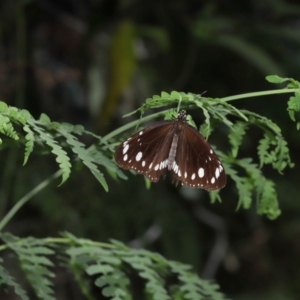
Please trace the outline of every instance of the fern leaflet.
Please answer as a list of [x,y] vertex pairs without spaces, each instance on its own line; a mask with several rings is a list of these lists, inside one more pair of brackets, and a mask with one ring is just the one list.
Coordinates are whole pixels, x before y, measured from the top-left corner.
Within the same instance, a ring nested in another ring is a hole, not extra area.
[[23,300],[29,300],[29,298],[27,295],[26,291],[10,276],[8,272],[2,265],[3,260],[0,257],[0,286],[4,291],[5,287],[5,286],[9,286],[13,288],[16,295],[17,294]]
[[48,267],[52,267],[53,263],[49,260],[47,256],[54,254],[53,250],[45,246],[45,242],[43,240],[39,240],[32,238],[20,239],[11,235],[11,234],[6,233],[1,235],[2,240],[8,245],[10,249],[14,251],[18,258],[21,266],[28,280],[31,284],[38,298],[44,300],[56,300],[53,296],[53,291],[52,287],[53,283],[47,277],[54,277],[54,274],[50,271]]

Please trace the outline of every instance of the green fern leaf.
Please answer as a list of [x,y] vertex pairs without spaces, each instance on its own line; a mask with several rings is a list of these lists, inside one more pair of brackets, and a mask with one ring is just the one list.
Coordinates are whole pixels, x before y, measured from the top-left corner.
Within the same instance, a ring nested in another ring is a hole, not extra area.
[[[62,180],[61,184],[63,184],[68,178],[71,172],[71,168],[70,159],[67,154],[62,148],[54,139],[50,134],[45,132],[45,131],[39,124],[39,123],[33,120],[28,121],[31,127],[38,133],[40,137],[46,144],[52,148],[51,152],[57,156],[56,159],[62,172]],[[46,117],[43,118],[44,122],[48,121]]]
[[84,245],[80,247],[73,247],[67,250],[67,254],[71,255],[71,260],[86,266],[86,273],[89,275],[99,275],[95,281],[95,285],[96,285],[102,288],[102,294],[105,296],[113,297],[113,299],[119,300],[123,300],[128,299],[129,295],[127,291],[127,287],[129,283],[125,273],[118,268],[122,261],[118,257],[114,256],[112,252],[108,250],[93,246]]
[[98,165],[103,165],[112,176],[115,174],[122,179],[127,179],[127,177],[114,162],[105,155],[98,149],[94,146],[91,146],[88,150],[89,154],[94,160]]
[[23,300],[29,300],[29,298],[27,295],[26,291],[10,276],[8,272],[2,265],[3,260],[0,257],[0,287],[3,291],[5,288],[5,286],[9,286],[13,288],[16,295],[17,295]]
[[108,191],[108,186],[103,175],[99,170],[96,165],[96,163],[97,163],[89,153],[89,150],[86,149],[84,144],[77,140],[77,138],[68,132],[68,131],[60,129],[59,132],[66,138],[66,142],[71,146],[72,146],[72,151],[80,158],[84,165],[85,165],[89,168],[91,172],[101,184],[105,190],[106,191]]
[[248,119],[250,124],[253,124],[261,128],[265,131],[271,130],[272,131],[276,134],[280,134],[281,133],[281,129],[278,126],[278,125],[273,122],[269,119],[253,112],[245,110],[241,110],[241,114],[242,112]]
[[210,123],[210,114],[209,114],[207,109],[204,106],[201,101],[195,101],[196,105],[201,108],[203,113],[205,117],[205,123],[201,125],[200,130],[201,134],[207,139],[209,136],[211,132]]
[[35,139],[33,131],[32,131],[28,125],[24,125],[23,128],[24,131],[28,133],[25,136],[26,142],[25,146],[25,150],[23,166],[27,163],[30,153],[33,151]]
[[239,197],[237,208],[243,207],[244,209],[248,209],[250,206],[252,202],[252,192],[254,188],[254,187],[249,178],[246,178],[239,175],[236,170],[232,168],[234,166],[233,161],[230,165],[226,162],[226,158],[223,153],[222,155],[220,152],[220,156],[223,160],[224,169],[225,169],[228,176],[235,182],[237,189]]
[[228,137],[229,139],[229,141],[232,147],[231,151],[234,158],[235,157],[236,157],[238,153],[238,150],[242,142],[243,137],[245,134],[248,126],[246,123],[242,122],[236,122],[234,126],[232,127]]
[[[218,286],[202,280],[195,274],[190,271],[191,267],[177,263],[168,261],[160,255],[146,250],[138,250],[129,248],[119,241],[112,241],[112,245],[103,244],[104,248],[101,247],[102,243],[96,243],[92,241],[83,239],[79,239],[68,233],[62,234],[70,240],[70,248],[66,250],[71,265],[75,265],[81,270],[85,270],[88,275],[92,276],[96,276],[95,284],[101,289],[103,295],[115,300],[132,300],[128,287],[130,283],[128,276],[128,272],[124,273],[124,269],[130,272],[136,271],[139,277],[143,279],[145,283],[145,287],[144,294],[147,299],[155,299],[162,300],[171,299],[178,300],[189,299],[206,300],[217,299],[224,300],[223,295],[218,290]],[[178,279],[178,284],[173,284],[169,290],[166,279],[173,278],[174,281],[174,274]],[[77,274],[81,276],[78,271]]]
[[271,164],[274,158],[272,154],[269,151],[270,146],[273,139],[272,135],[265,133],[263,138],[259,141],[259,146],[257,147],[258,151],[258,154],[260,162],[260,168],[265,164]]
[[274,219],[279,215],[281,214],[281,209],[280,211],[277,199],[277,195],[276,191],[274,187],[274,183],[270,180],[265,180],[264,185],[264,189],[261,194],[261,199],[258,206],[258,213],[262,215],[263,214],[267,215],[270,219]]
[[273,168],[277,169],[279,172],[280,174],[288,165],[291,169],[294,165],[291,161],[291,159],[289,153],[289,149],[285,140],[282,136],[276,136],[275,141],[275,146],[276,146],[274,151],[273,154],[275,158],[273,161],[273,165],[272,163]]
[[209,193],[210,201],[211,203],[215,203],[217,201],[221,203],[222,201],[219,191],[212,191]]
[[0,133],[1,133],[15,140],[18,140],[19,138],[9,118],[0,114]]
[[190,269],[189,266],[177,263],[178,262],[170,262],[169,264],[171,269],[174,273],[178,275],[178,278],[181,284],[179,288],[182,293],[184,299],[195,300],[200,300],[221,299],[225,299],[223,294],[218,291],[219,287],[217,285],[213,285],[204,280],[202,280],[194,274],[188,271]]
[[254,192],[255,190],[257,201],[257,207],[258,213],[265,213],[269,219],[274,219],[279,216],[281,212],[278,207],[277,195],[275,191],[273,182],[265,178],[262,174],[260,168],[256,164],[252,163],[252,159],[242,159],[238,161],[238,165],[244,169],[250,177],[253,182]]
[[268,75],[267,77],[266,75],[266,80],[271,83],[274,83],[279,84],[284,82],[289,81],[289,78],[283,78],[276,75]]
[[287,166],[293,167],[289,153],[289,149],[287,143],[281,135],[274,135],[269,133],[265,133],[263,138],[259,141],[258,152],[259,157],[260,161],[260,168],[265,164],[272,164],[273,168],[278,170],[280,174]]
[[297,129],[299,130],[300,128],[300,121],[297,121],[296,118],[296,113],[299,118],[300,106],[300,92],[296,91],[298,92],[295,92],[295,96],[290,97],[288,103],[288,107],[287,109],[290,117],[292,121],[296,122]]
[[45,242],[42,240],[38,240],[31,237],[24,239],[20,239],[10,234],[6,233],[1,235],[2,240],[6,243],[9,248],[14,251],[20,261],[20,265],[39,299],[48,300],[56,300],[53,296],[53,291],[52,287],[53,283],[47,278],[49,277],[54,278],[54,273],[50,271],[48,267],[53,266],[53,263],[44,255],[50,255],[55,254],[53,250],[45,246]]

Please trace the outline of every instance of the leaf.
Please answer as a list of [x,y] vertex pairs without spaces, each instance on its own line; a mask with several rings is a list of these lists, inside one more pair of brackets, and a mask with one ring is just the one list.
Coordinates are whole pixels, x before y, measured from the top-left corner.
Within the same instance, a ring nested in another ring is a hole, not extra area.
[[62,128],[60,128],[59,131],[66,139],[66,141],[71,147],[72,145],[72,150],[80,159],[85,166],[87,166],[95,177],[101,184],[105,190],[106,191],[108,191],[108,186],[103,175],[99,170],[96,165],[96,162],[93,157],[89,154],[89,150],[86,149],[84,144],[77,140],[77,138]]
[[268,75],[267,77],[266,75],[266,80],[271,83],[280,83],[278,84],[291,80],[288,78],[283,78],[276,75]]
[[0,286],[3,290],[3,286],[6,285],[11,286],[14,290],[15,294],[19,296],[22,300],[29,300],[29,298],[27,295],[26,291],[16,282],[14,278],[10,276],[8,272],[2,265],[3,260],[0,257]]
[[10,120],[9,117],[5,116],[4,116],[0,114],[0,133],[1,133],[15,140],[19,140],[19,136],[18,135],[14,129],[13,125]]
[[[52,148],[51,152],[56,155],[56,161],[57,161],[62,172],[62,180],[61,184],[62,184],[66,181],[69,176],[71,172],[71,168],[70,159],[67,154],[66,151],[64,151],[60,145],[58,145],[56,140],[42,128],[40,124],[36,123],[34,120],[30,120],[29,123],[34,130],[38,133],[40,137],[48,146]],[[44,119],[46,119],[45,116]]]
[[242,122],[236,122],[234,126],[231,129],[231,131],[228,136],[229,141],[232,147],[231,152],[234,158],[235,157],[236,157],[238,153],[239,146],[241,145],[243,136],[245,135],[248,125],[246,123]]
[[9,248],[14,251],[18,258],[20,263],[20,265],[37,296],[41,299],[50,300],[56,300],[53,296],[54,292],[52,288],[53,283],[47,278],[50,277],[52,278],[56,275],[46,267],[53,266],[53,264],[46,255],[55,253],[50,248],[46,247],[45,242],[31,237],[27,238],[20,239],[10,234],[6,233],[1,235],[2,240],[6,243]]
[[28,133],[25,136],[26,141],[25,148],[25,152],[24,157],[23,166],[27,163],[30,153],[33,151],[35,139],[33,131],[32,131],[28,125],[24,125],[23,128],[24,131]]
[[297,121],[296,118],[296,113],[298,118],[299,118],[300,106],[300,93],[298,90],[296,93],[295,91],[295,96],[290,97],[288,103],[288,107],[287,109],[290,117],[292,121],[296,122],[297,129],[299,130],[300,128],[300,121]]

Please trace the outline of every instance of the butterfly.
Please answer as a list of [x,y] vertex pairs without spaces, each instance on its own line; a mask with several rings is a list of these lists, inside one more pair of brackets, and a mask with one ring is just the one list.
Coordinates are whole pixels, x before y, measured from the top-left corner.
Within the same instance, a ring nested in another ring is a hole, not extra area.
[[226,183],[226,175],[223,167],[218,157],[208,143],[196,129],[186,123],[186,112],[182,109],[178,114],[177,118],[173,120],[159,122],[144,129],[138,132],[119,145],[115,151],[114,158],[119,167],[132,170],[145,176],[152,182],[157,182],[161,177],[165,177],[168,171],[171,171],[172,181],[175,185],[181,182],[183,186],[197,188],[201,188],[209,191],[223,188]]

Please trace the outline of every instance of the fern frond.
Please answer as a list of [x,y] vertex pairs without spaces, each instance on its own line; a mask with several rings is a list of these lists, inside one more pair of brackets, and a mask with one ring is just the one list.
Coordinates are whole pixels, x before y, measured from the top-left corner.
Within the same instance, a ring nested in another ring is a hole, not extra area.
[[248,127],[248,125],[244,122],[236,122],[232,128],[231,131],[228,136],[229,141],[232,147],[231,152],[234,158],[235,157],[236,157],[238,153],[238,150],[242,142],[243,137],[245,134]]
[[91,276],[94,275],[98,275],[94,284],[102,288],[102,292],[104,296],[114,297],[111,299],[120,300],[124,300],[129,297],[128,288],[129,281],[122,270],[118,269],[122,261],[117,257],[113,256],[111,251],[106,249],[102,249],[102,248],[82,243],[82,246],[76,246],[66,250],[66,252],[70,257],[70,264],[74,265],[75,264],[80,265],[86,269],[86,273]]
[[29,300],[29,298],[26,292],[14,279],[2,265],[3,260],[0,257],[0,288],[3,290],[5,290],[5,286],[9,286],[13,288],[16,295],[17,295],[23,300]]
[[72,151],[80,158],[84,165],[88,167],[89,168],[91,172],[101,184],[105,190],[106,191],[108,191],[108,186],[105,179],[103,175],[97,167],[96,164],[97,163],[90,154],[88,150],[86,149],[84,144],[79,141],[74,135],[70,134],[66,128],[60,128],[58,131],[66,138],[66,142],[71,146],[72,146]]
[[280,211],[277,199],[277,195],[276,191],[274,187],[275,186],[273,181],[269,180],[266,179],[264,183],[264,189],[261,194],[261,198],[258,204],[258,213],[262,215],[263,214],[267,215],[271,219],[275,219],[280,213]]
[[274,159],[273,154],[273,153],[269,151],[270,147],[271,144],[274,137],[274,136],[269,133],[265,133],[263,138],[259,141],[259,144],[257,148],[258,150],[258,154],[260,162],[260,168],[265,164],[271,164]]
[[123,257],[123,261],[127,263],[135,270],[136,270],[140,277],[146,280],[146,284],[145,289],[146,293],[150,295],[153,299],[157,299],[166,300],[170,299],[164,286],[165,282],[162,276],[154,269],[155,265],[150,258],[146,255],[146,251],[142,250],[138,251],[138,250],[131,256]]
[[114,177],[115,177],[114,174],[116,174],[119,178],[123,179],[127,179],[128,178],[121,170],[111,159],[107,158],[101,150],[96,148],[96,146],[91,146],[88,150],[89,155],[94,159],[95,163],[96,163],[105,167],[110,174]]
[[239,175],[237,171],[233,168],[234,164],[227,164],[225,160],[224,160],[223,164],[226,171],[227,175],[231,177],[231,179],[235,182],[237,189],[239,198],[237,208],[238,209],[241,207],[245,208],[243,209],[247,209],[251,206],[252,200],[252,195],[254,187],[251,181],[251,178],[247,177],[243,177]]
[[200,130],[201,134],[207,139],[209,136],[211,132],[210,121],[210,114],[209,114],[207,109],[204,106],[201,101],[195,101],[196,105],[201,108],[205,118],[205,123],[201,125]]
[[71,168],[70,159],[67,154],[60,145],[57,144],[57,142],[49,133],[45,132],[44,128],[41,125],[41,124],[33,120],[29,120],[28,122],[33,129],[34,130],[38,133],[40,137],[48,146],[52,148],[51,152],[56,155],[56,161],[57,161],[62,172],[62,180],[61,184],[65,182],[68,178],[71,172]]
[[19,138],[9,118],[0,114],[0,133],[1,133],[15,140],[18,140]]
[[48,300],[56,300],[53,296],[54,291],[52,287],[53,283],[48,279],[49,277],[54,278],[54,273],[50,271],[49,267],[54,266],[47,256],[55,254],[53,250],[46,246],[46,243],[42,240],[37,239],[33,238],[28,238],[22,239],[12,236],[11,234],[5,233],[6,234],[1,234],[1,238],[7,245],[17,256],[19,260],[21,267],[39,299]]
[[274,135],[270,132],[266,132],[263,137],[259,142],[258,148],[258,152],[260,163],[260,168],[265,164],[272,164],[273,168],[278,170],[280,174],[287,166],[292,167],[294,165],[291,160],[289,153],[289,149],[287,143],[281,135]]
[[300,92],[298,91],[296,91],[295,94],[295,96],[290,97],[288,103],[288,107],[287,109],[290,117],[292,121],[296,122],[296,126],[299,131],[300,128],[300,121],[298,120],[296,120],[296,113],[298,118],[299,118],[300,108]]
[[24,125],[23,128],[24,131],[28,133],[25,136],[26,141],[25,148],[24,158],[23,165],[25,165],[27,163],[30,153],[33,151],[35,139],[34,134],[30,127],[28,125]]
[[[176,286],[181,291],[183,295],[183,299],[196,300],[225,299],[223,294],[218,291],[219,287],[218,285],[214,285],[204,280],[202,280],[197,276],[189,271],[190,270],[190,266],[182,264],[175,262],[170,262],[169,265],[173,273],[177,275],[181,286]],[[172,291],[177,291],[175,286]]]
[[241,159],[237,161],[238,165],[243,168],[250,177],[252,181],[252,185],[256,194],[257,208],[258,213],[262,213],[266,214],[269,219],[274,219],[278,217],[281,213],[281,212],[278,206],[277,196],[276,192],[274,188],[274,183],[270,180],[266,179],[263,175],[260,168],[254,163],[252,163],[252,158],[244,158],[246,159]]
[[277,124],[276,124],[271,120],[265,117],[255,113],[251,111],[243,110],[240,111],[248,118],[250,124],[252,124],[257,126],[265,131],[271,131],[276,134],[280,134],[281,133],[281,129],[279,128]]
[[[180,300],[189,299],[225,299],[222,294],[217,291],[219,287],[202,280],[195,274],[190,271],[192,267],[173,262],[167,260],[160,255],[143,249],[130,249],[122,243],[117,241],[112,241],[112,245],[104,245],[104,247],[99,243],[84,239],[79,239],[68,233],[63,233],[65,237],[70,239],[70,246],[66,249],[67,259],[71,265],[78,265],[81,270],[85,270],[88,275],[92,276],[96,276],[95,284],[102,289],[102,294],[115,300],[132,300],[130,292],[130,279],[129,275],[133,272],[143,279],[144,283],[144,295],[149,299],[169,300],[174,299],[173,295],[177,294],[176,299]],[[174,274],[178,279],[178,284],[171,286],[167,284],[169,278],[173,278]],[[195,298],[188,298],[191,296]]]

